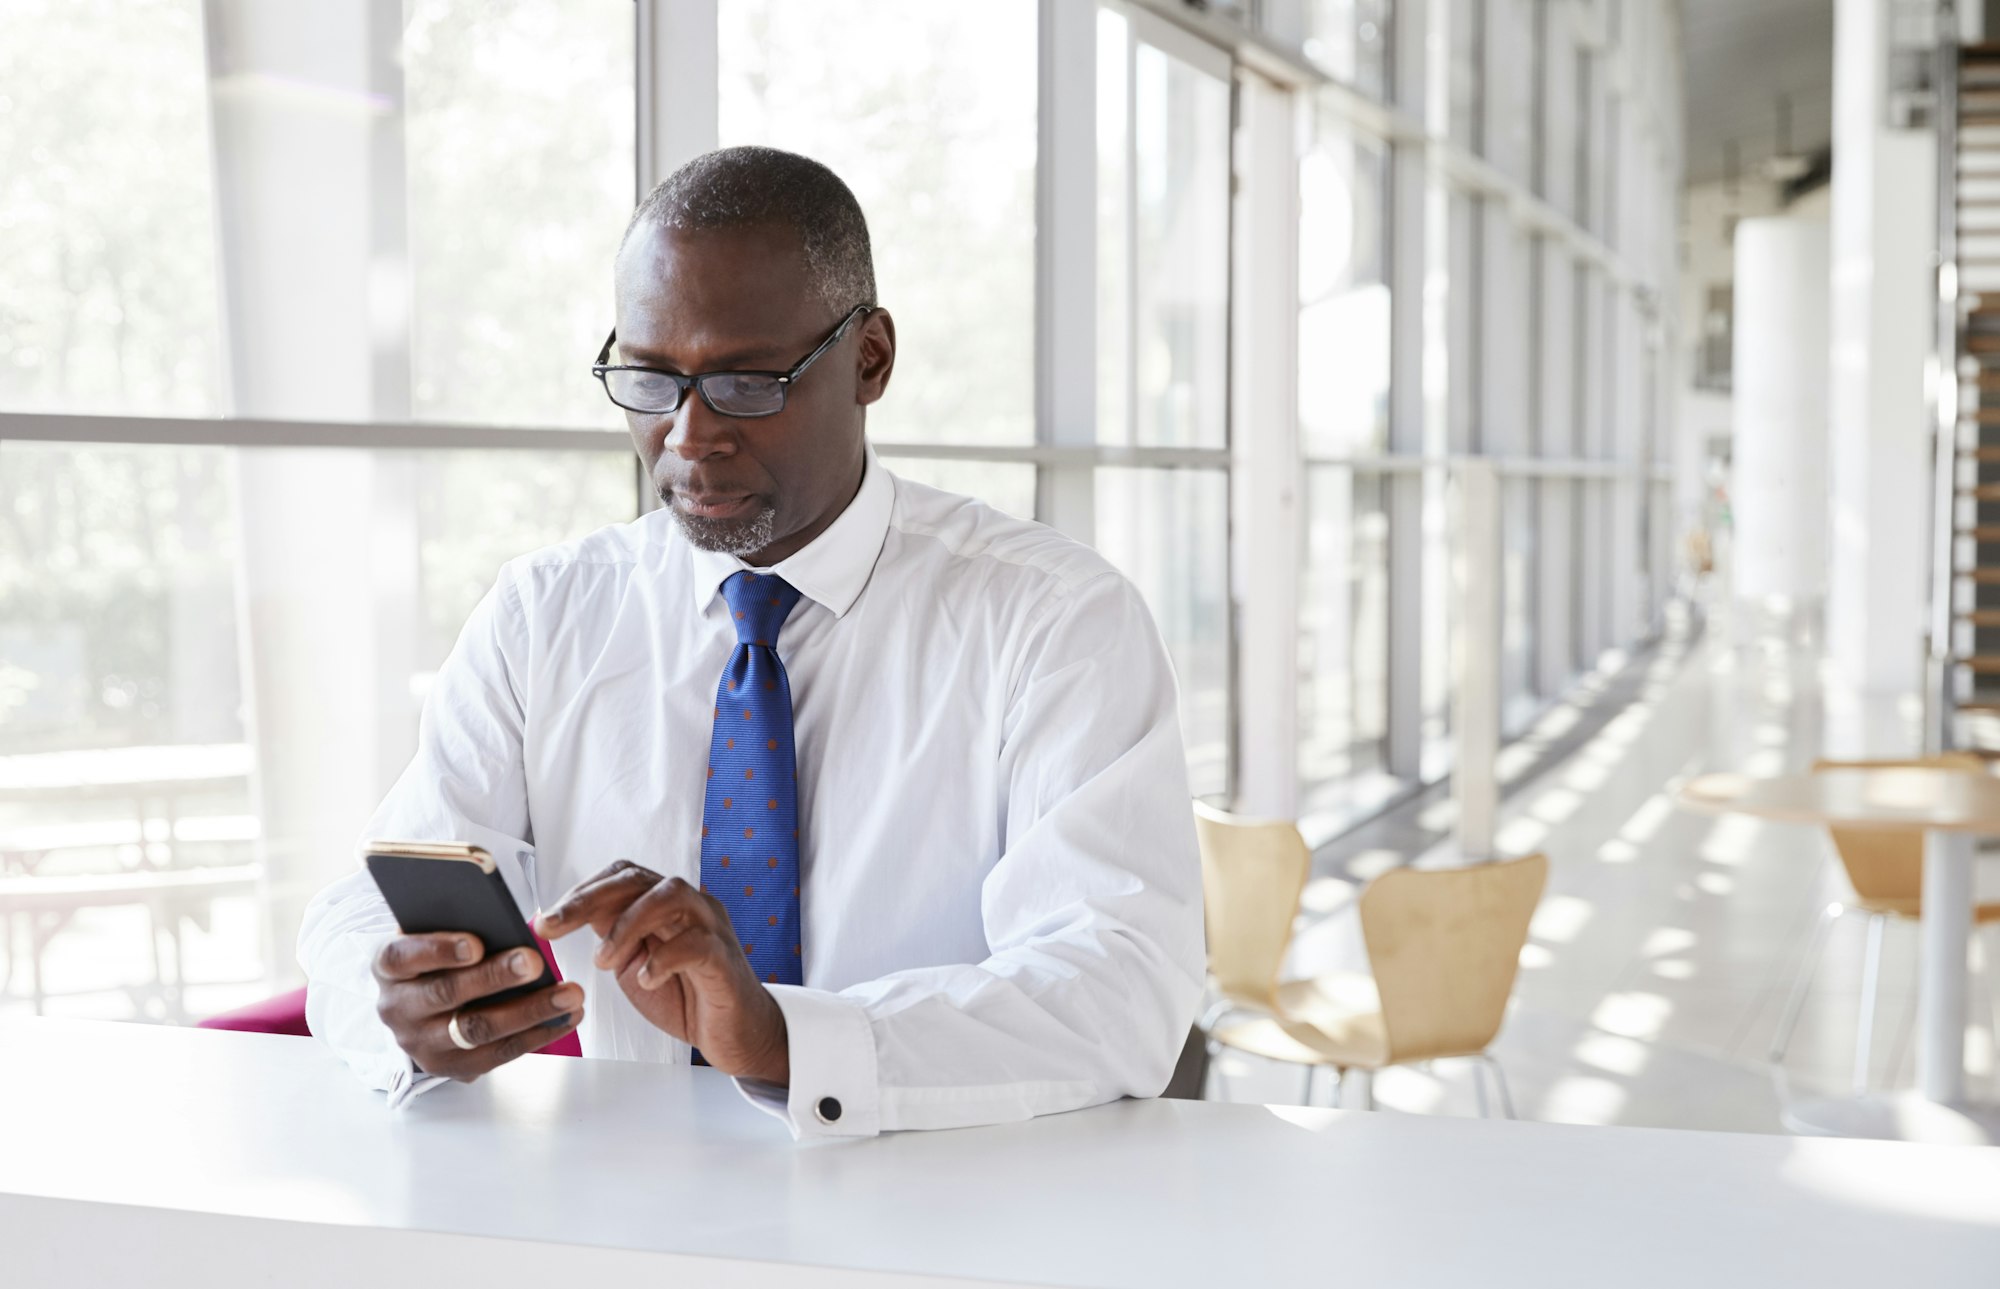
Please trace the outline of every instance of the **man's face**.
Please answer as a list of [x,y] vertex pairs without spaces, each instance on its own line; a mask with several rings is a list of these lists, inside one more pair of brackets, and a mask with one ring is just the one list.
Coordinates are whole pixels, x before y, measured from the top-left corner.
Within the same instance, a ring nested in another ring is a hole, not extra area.
[[[802,549],[831,523],[854,497],[862,475],[864,409],[884,392],[894,360],[894,324],[880,309],[859,321],[790,387],[781,413],[751,420],[716,413],[692,389],[674,414],[626,413],[630,433],[659,495],[693,544],[768,566]],[[690,375],[719,371],[785,371],[807,356],[842,319],[811,292],[802,247],[792,230],[776,225],[674,232],[648,225],[635,229],[618,260],[616,283],[617,362]]]

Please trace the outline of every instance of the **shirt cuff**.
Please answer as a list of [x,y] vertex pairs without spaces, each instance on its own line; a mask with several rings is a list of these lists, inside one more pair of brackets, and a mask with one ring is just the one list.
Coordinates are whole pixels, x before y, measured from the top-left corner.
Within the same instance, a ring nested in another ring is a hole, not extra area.
[[452,1081],[445,1077],[418,1071],[413,1061],[408,1061],[406,1068],[396,1071],[388,1081],[386,1102],[389,1109],[397,1109],[436,1087]]
[[758,1080],[737,1078],[737,1087],[751,1103],[786,1121],[795,1139],[874,1136],[881,1131],[877,1058],[871,1024],[862,1004],[834,993],[795,986],[767,986],[786,1019],[790,1088]]

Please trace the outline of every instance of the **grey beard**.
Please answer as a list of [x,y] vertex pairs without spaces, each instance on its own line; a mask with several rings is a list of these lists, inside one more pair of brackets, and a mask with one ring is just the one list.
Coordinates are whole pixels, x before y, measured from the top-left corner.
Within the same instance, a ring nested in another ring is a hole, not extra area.
[[722,520],[689,515],[670,505],[670,509],[688,541],[698,549],[740,557],[746,557],[769,546],[775,538],[776,510],[768,505],[748,519]]

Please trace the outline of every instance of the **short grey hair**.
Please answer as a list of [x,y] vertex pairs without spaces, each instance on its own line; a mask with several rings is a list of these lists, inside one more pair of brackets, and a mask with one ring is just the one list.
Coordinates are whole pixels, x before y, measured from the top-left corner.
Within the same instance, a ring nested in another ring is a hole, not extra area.
[[705,153],[686,163],[653,188],[637,206],[619,247],[644,223],[671,231],[717,229],[773,224],[787,226],[797,233],[804,251],[811,291],[836,314],[846,314],[858,305],[877,305],[871,244],[863,211],[850,189],[828,166],[802,155],[760,146],[738,146]]

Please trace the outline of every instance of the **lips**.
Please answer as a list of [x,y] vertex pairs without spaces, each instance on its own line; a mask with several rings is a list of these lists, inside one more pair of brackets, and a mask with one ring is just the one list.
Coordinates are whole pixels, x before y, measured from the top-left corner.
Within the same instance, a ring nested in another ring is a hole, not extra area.
[[674,505],[683,513],[698,518],[724,520],[751,517],[757,510],[755,494],[746,493],[698,493],[676,490],[673,494]]

